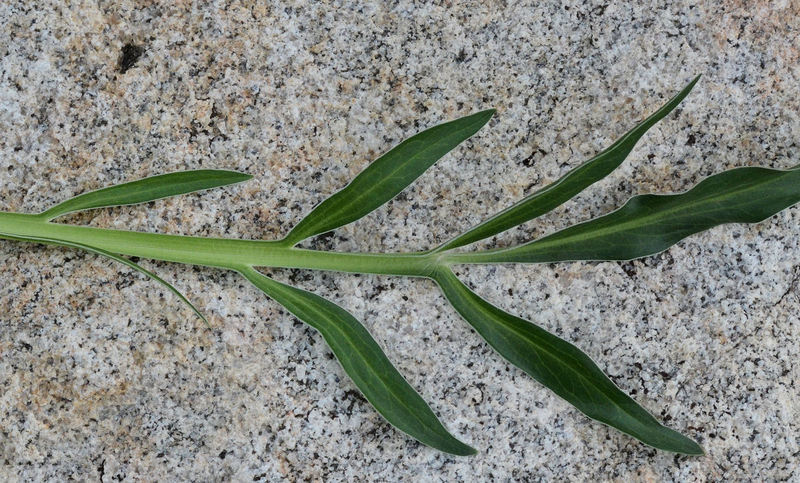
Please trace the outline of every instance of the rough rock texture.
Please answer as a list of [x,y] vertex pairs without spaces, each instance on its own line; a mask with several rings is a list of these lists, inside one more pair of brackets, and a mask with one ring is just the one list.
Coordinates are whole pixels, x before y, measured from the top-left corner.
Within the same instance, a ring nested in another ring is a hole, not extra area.
[[[200,167],[238,169],[256,176],[248,184],[148,204],[70,216],[65,222],[148,231],[268,239],[284,234],[312,206],[339,188],[380,153],[424,127],[481,109],[496,106],[497,118],[393,201],[368,217],[305,246],[343,250],[414,250],[428,248],[575,167],[652,111],[697,73],[705,75],[681,108],[650,131],[619,171],[551,214],[481,245],[506,246],[613,209],[634,193],[682,191],[711,173],[736,166],[788,167],[800,162],[800,5],[797,1],[551,2],[445,2],[441,5],[347,2],[214,3],[168,2],[0,2],[0,209],[31,212],[80,192],[153,174]],[[800,209],[792,208],[756,226],[724,226],[691,238],[660,255],[627,263],[586,263],[463,269],[459,273],[485,297],[514,313],[530,318],[585,349],[617,383],[667,424],[698,439],[708,455],[691,459],[656,451],[586,418],[494,354],[456,315],[429,281],[284,270],[272,273],[341,303],[368,326],[392,359],[453,432],[482,451],[471,460],[436,453],[392,429],[359,395],[318,336],[231,272],[142,261],[189,294],[215,325],[210,332],[171,294],[127,268],[72,250],[0,241],[0,479],[205,480],[353,479],[399,480],[771,480],[800,478],[800,365]]]

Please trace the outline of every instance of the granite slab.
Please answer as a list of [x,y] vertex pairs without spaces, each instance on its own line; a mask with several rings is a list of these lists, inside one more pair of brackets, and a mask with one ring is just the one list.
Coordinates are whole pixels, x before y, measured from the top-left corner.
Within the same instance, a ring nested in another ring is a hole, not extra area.
[[[193,168],[227,168],[255,175],[247,184],[147,204],[71,215],[64,222],[141,231],[262,239],[279,238],[320,200],[335,192],[380,153],[425,127],[489,107],[499,110],[492,122],[387,205],[359,221],[304,246],[339,250],[402,251],[428,249],[565,173],[612,142],[699,73],[704,77],[681,107],[651,130],[616,173],[542,219],[483,242],[482,247],[508,246],[614,209],[635,193],[683,191],[708,175],[736,166],[791,167],[800,161],[800,4],[796,0],[738,1],[332,2],[31,2],[0,2],[0,210],[34,212],[81,192],[154,174]],[[699,440],[708,454],[686,458],[654,450],[588,419],[496,355],[459,318],[429,281],[274,269],[274,276],[335,300],[363,321],[404,374],[453,432],[481,451],[475,458],[455,458],[424,447],[390,427],[361,397],[319,337],[232,272],[141,260],[185,292],[211,320],[210,332],[170,293],[127,268],[72,250],[0,241],[0,480],[202,481],[357,480],[398,481],[660,481],[795,480],[800,478],[800,368],[800,209],[792,208],[755,226],[723,226],[690,238],[661,254],[632,262],[460,268],[458,273],[482,295],[505,309],[537,322],[581,347],[623,388],[665,423]]]

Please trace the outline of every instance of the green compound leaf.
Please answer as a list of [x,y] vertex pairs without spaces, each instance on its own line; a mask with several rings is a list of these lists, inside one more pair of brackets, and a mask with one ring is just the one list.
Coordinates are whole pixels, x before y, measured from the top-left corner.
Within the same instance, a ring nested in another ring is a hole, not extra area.
[[800,171],[782,171],[763,168],[741,168],[710,177],[685,194],[637,196],[616,212],[566,229],[527,244],[506,249],[467,253],[441,252],[490,236],[551,210],[617,168],[647,129],[674,109],[695,85],[697,78],[667,104],[602,153],[545,188],[434,251],[408,253],[347,253],[297,249],[295,243],[355,220],[394,197],[442,156],[485,124],[494,111],[486,111],[429,129],[402,143],[371,164],[352,183],[315,208],[284,240],[273,241],[181,236],[84,227],[48,221],[71,211],[142,202],[242,181],[251,177],[237,172],[205,170],[158,176],[81,195],[38,214],[0,212],[0,238],[53,244],[82,249],[120,261],[163,284],[202,316],[173,286],[122,256],[134,256],[236,270],[306,323],[318,330],[362,393],[389,422],[425,444],[457,456],[476,453],[449,433],[422,399],[401,376],[363,326],[341,307],[313,294],[273,281],[251,267],[263,266],[328,270],[435,278],[452,305],[499,353],[588,415],[657,448],[687,454],[703,454],[697,443],[662,425],[610,381],[590,358],[571,344],[529,322],[500,310],[477,296],[456,277],[448,266],[458,263],[499,263],[630,259],[661,251],[687,236],[722,223],[760,221],[800,200]]
[[62,246],[79,249],[103,256],[123,264],[145,275],[155,281],[161,284],[173,293],[193,310],[198,317],[202,319],[206,326],[210,328],[210,324],[204,315],[175,287],[154,273],[125,258],[105,250],[80,243],[52,238],[40,237],[23,237],[15,236],[10,234],[0,233],[0,238]]
[[528,321],[505,312],[482,299],[465,285],[448,268],[441,268],[436,271],[434,278],[451,304],[468,323],[502,356],[591,418],[611,426],[655,448],[678,453],[694,455],[703,454],[703,450],[697,443],[675,431],[660,424],[653,416],[617,387],[586,354],[576,347]]
[[[585,260],[627,260],[655,254],[691,235],[724,223],[757,223],[800,201],[800,169],[778,170],[756,167],[748,167],[729,170],[707,178],[685,193],[669,195],[644,195],[633,197],[621,208],[609,214],[565,229],[521,246],[472,254],[463,254],[468,263],[528,263]],[[451,258],[456,263],[460,263],[459,254]]]
[[438,160],[462,142],[473,135],[491,118],[495,111],[490,109],[430,128],[404,141],[373,162],[345,187],[318,205],[302,220],[293,228],[284,240],[285,245],[293,246],[306,238],[332,230],[361,218],[393,198],[421,175]]
[[397,428],[426,445],[451,454],[463,456],[477,454],[476,450],[456,439],[444,427],[426,403],[395,368],[363,325],[345,310],[332,302],[314,294],[276,281],[262,274],[251,267],[236,268],[243,275],[254,285],[283,306],[299,319],[319,331],[347,373],[366,398],[385,419]]
[[438,251],[456,248],[490,237],[540,216],[556,208],[596,182],[606,177],[623,162],[640,138],[655,124],[671,112],[690,92],[701,76],[697,76],[682,90],[657,111],[628,132],[608,148],[580,166],[570,171],[555,182],[532,194],[441,246]]
[[120,184],[79,195],[56,205],[38,215],[47,220],[51,220],[55,218],[71,212],[105,207],[138,204],[164,198],[237,183],[249,180],[252,176],[234,171],[222,170],[192,170],[154,176],[131,182]]

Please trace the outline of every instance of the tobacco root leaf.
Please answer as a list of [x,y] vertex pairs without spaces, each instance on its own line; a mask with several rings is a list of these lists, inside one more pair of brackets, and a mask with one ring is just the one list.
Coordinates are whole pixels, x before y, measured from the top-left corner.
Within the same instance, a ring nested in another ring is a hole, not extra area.
[[62,246],[79,249],[92,253],[100,255],[123,264],[145,275],[155,281],[161,284],[173,293],[182,301],[190,307],[201,320],[210,328],[209,322],[199,309],[193,304],[176,288],[171,284],[154,273],[126,258],[99,248],[76,242],[44,237],[21,237],[8,234],[0,233],[0,238]]
[[647,194],[633,197],[621,208],[609,214],[562,230],[529,243],[511,248],[462,255],[473,263],[525,263],[588,260],[627,260],[655,254],[691,235],[724,223],[758,223],[800,201],[800,169],[780,170],[758,167],[747,167],[733,169],[708,177],[687,192],[668,195]]
[[285,245],[292,246],[309,237],[329,231],[352,222],[366,215],[393,198],[420,176],[439,159],[474,134],[491,118],[495,111],[490,109],[435,126],[415,135],[401,143],[373,162],[351,181],[346,187],[332,195],[317,206],[291,230],[284,240]]
[[575,346],[532,323],[503,311],[481,298],[460,281],[450,269],[441,267],[435,273],[434,278],[453,307],[498,353],[591,418],[613,427],[655,448],[678,453],[696,455],[704,453],[697,443],[675,431],[660,424],[653,416],[617,387],[588,356]]
[[427,404],[395,368],[363,325],[348,312],[331,301],[309,292],[273,280],[251,267],[237,267],[238,271],[254,285],[283,306],[296,317],[315,329],[321,334],[348,375],[373,407],[391,424],[424,444],[451,454],[463,456],[477,454],[476,450],[458,440],[447,431]]
[[442,245],[438,250],[447,250],[463,246],[495,235],[545,214],[569,200],[591,185],[607,176],[624,161],[639,140],[651,127],[670,113],[687,96],[699,79],[698,75],[684,88],[658,110],[629,131],[605,150],[576,168],[570,171],[556,181],[527,197]]
[[120,184],[81,194],[56,205],[38,215],[47,220],[51,220],[62,215],[72,212],[105,207],[137,204],[208,189],[224,186],[249,180],[252,176],[238,172],[226,170],[190,170],[153,176],[131,182]]

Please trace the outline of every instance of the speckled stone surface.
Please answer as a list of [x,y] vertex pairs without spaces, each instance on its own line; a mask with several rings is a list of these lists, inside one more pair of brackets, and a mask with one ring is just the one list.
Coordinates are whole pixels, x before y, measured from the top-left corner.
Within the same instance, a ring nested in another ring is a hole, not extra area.
[[[0,7],[0,209],[32,212],[83,191],[163,172],[203,167],[237,169],[256,176],[247,184],[149,204],[73,215],[64,222],[147,231],[267,239],[282,235],[318,202],[342,186],[371,160],[404,138],[438,122],[489,107],[499,109],[490,125],[431,169],[397,199],[360,221],[305,246],[341,250],[415,250],[429,248],[564,173],[604,147],[700,72],[705,76],[681,108],[649,132],[619,171],[551,214],[481,245],[507,246],[613,209],[634,193],[682,191],[711,173],[738,166],[788,167],[800,162],[800,5],[797,1],[549,2],[445,2],[440,5],[346,2],[264,4],[167,2],[1,2]],[[667,424],[698,439],[708,455],[691,459],[658,452],[588,419],[494,354],[457,316],[429,281],[286,270],[271,273],[339,302],[365,323],[398,366],[453,432],[482,451],[474,458],[454,458],[426,448],[388,426],[357,392],[318,336],[231,272],[141,261],[177,285],[208,315],[215,329],[208,331],[171,293],[122,266],[71,250],[0,241],[0,480],[372,480],[574,480],[654,481],[791,480],[800,478],[800,315],[800,209],[794,207],[756,226],[724,226],[690,238],[662,254],[628,263],[589,263],[460,269],[462,277],[492,302],[539,323],[585,349],[618,384]]]

